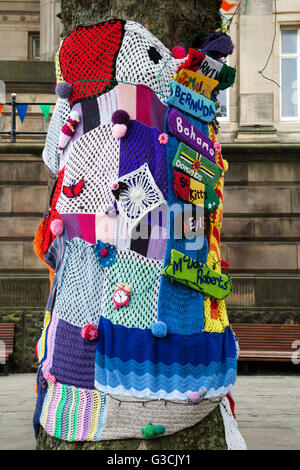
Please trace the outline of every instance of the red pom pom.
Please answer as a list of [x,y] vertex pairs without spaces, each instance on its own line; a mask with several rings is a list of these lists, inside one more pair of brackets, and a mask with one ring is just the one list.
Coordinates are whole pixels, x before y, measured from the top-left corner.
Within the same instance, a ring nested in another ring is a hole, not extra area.
[[84,339],[92,341],[92,340],[96,340],[98,337],[98,331],[96,326],[92,324],[86,324],[81,330],[81,335]]
[[187,53],[184,47],[178,46],[174,46],[172,49],[172,56],[176,59],[182,59],[186,57],[187,55]]

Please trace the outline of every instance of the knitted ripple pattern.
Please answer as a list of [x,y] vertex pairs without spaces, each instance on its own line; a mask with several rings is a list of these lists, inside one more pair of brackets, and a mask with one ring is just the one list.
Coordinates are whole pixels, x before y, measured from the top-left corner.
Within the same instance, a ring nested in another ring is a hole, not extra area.
[[[53,437],[70,441],[95,441],[145,437],[141,431],[149,424],[165,427],[166,436],[198,423],[219,404],[223,418],[228,448],[243,448],[228,401],[224,397],[231,389],[236,379],[237,340],[229,325],[225,304],[162,275],[162,271],[170,262],[173,249],[221,273],[220,235],[223,211],[223,174],[214,188],[220,201],[218,208],[205,216],[205,233],[188,239],[177,235],[178,217],[186,208],[186,203],[175,194],[173,160],[183,135],[169,132],[168,117],[172,109],[164,104],[170,93],[169,81],[173,80],[179,66],[187,59],[174,59],[170,51],[155,37],[142,26],[134,22],[115,19],[97,25],[76,27],[62,42],[56,58],[57,82],[70,91],[69,98],[59,98],[49,126],[43,157],[52,179],[45,216],[39,227],[35,241],[36,252],[50,270],[52,283],[44,320],[43,331],[35,349],[40,363],[37,381],[37,401],[33,422],[36,435],[40,424]],[[213,142],[217,142],[214,126],[203,122],[184,112],[179,111],[185,120],[187,133],[190,125]],[[62,128],[73,110],[78,113],[79,122],[65,148],[59,151],[58,144]],[[124,136],[117,139],[111,116],[118,110],[127,111],[129,118]],[[56,237],[51,230],[51,222],[57,218],[62,222],[63,233]],[[126,303],[118,304],[114,296],[121,285],[128,295]],[[224,172],[227,168],[220,151],[215,150],[215,162]],[[188,204],[192,216],[196,206]]]
[[109,320],[101,316],[99,324],[99,339],[97,343],[95,378],[96,388],[105,393],[147,398],[173,400],[187,400],[193,391],[200,391],[205,398],[217,397],[228,392],[231,388],[236,378],[236,351],[234,338],[228,327],[222,335],[211,335],[207,333],[202,333],[190,335],[176,334],[169,334],[163,339],[155,337],[149,329],[129,328],[119,325],[115,325]]

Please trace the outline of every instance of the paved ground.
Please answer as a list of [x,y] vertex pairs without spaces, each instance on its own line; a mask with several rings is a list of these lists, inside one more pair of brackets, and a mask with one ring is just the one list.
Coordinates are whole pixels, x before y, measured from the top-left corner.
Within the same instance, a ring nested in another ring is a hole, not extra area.
[[[238,425],[249,449],[272,450],[300,450],[300,375],[240,375],[233,389],[233,394],[235,399]],[[0,450],[26,450],[35,449],[35,441],[32,428],[32,419],[35,402],[35,374],[17,374],[6,377],[0,376]]]

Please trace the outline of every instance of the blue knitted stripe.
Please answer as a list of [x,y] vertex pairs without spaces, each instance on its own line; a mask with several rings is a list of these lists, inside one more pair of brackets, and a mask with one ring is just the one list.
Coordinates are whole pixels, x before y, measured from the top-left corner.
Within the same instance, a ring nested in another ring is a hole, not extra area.
[[227,357],[236,358],[236,347],[233,333],[231,329],[227,327],[223,333],[211,333],[203,332],[198,334],[190,335],[169,334],[164,338],[158,338],[153,335],[150,329],[128,328],[121,325],[114,325],[107,319],[101,317],[99,323],[99,338],[97,344],[97,352],[110,358],[120,358],[124,363],[132,359],[139,363],[143,363],[149,361],[154,364],[162,363],[169,365],[176,363],[183,365],[190,364],[196,366],[199,364],[208,365],[212,362],[223,363]]
[[162,390],[167,394],[177,391],[183,394],[198,390],[204,386],[207,390],[214,388],[216,390],[234,383],[236,376],[236,364],[235,359],[228,358],[225,363],[221,364],[213,362],[208,366],[199,365],[197,368],[189,365],[182,367],[177,364],[171,366],[167,366],[161,363],[155,365],[147,363],[139,364],[134,361],[130,361],[125,363],[117,359],[110,359],[97,353],[95,372],[95,380],[98,385],[100,391],[105,392],[105,387],[115,388],[121,386],[128,390],[133,389],[139,392],[146,390],[150,390],[154,394]]

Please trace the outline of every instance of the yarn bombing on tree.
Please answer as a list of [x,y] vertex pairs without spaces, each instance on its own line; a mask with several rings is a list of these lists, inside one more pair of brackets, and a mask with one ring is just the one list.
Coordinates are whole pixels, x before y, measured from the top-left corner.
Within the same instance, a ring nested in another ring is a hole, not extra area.
[[[40,364],[37,380],[37,399],[34,422],[36,436],[41,425],[49,435],[66,441],[92,441],[126,439],[157,439],[195,425],[222,403],[236,381],[237,359],[236,338],[229,325],[224,299],[231,291],[230,278],[221,272],[220,235],[223,207],[224,163],[220,146],[217,142],[216,105],[217,88],[230,82],[220,58],[231,48],[227,38],[212,36],[199,50],[191,49],[187,55],[183,47],[175,46],[172,53],[144,27],[136,22],[114,19],[94,25],[77,27],[62,41],[56,59],[57,92],[58,100],[49,126],[43,158],[52,182],[44,217],[38,228],[35,243],[36,253],[50,269],[51,285],[42,334],[36,348]],[[226,402],[224,426],[232,425],[231,414]],[[184,227],[182,236],[178,236],[178,228]]]

